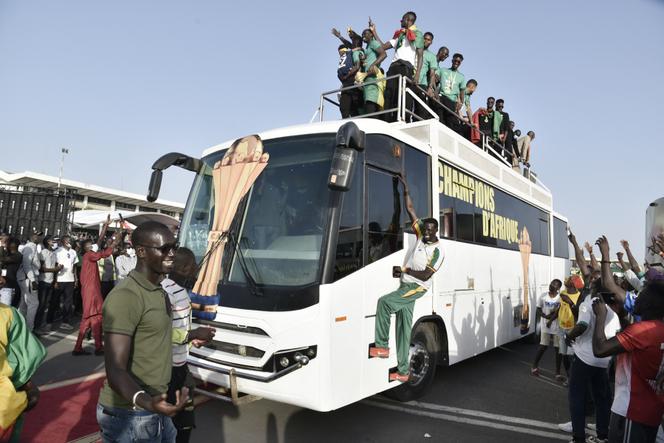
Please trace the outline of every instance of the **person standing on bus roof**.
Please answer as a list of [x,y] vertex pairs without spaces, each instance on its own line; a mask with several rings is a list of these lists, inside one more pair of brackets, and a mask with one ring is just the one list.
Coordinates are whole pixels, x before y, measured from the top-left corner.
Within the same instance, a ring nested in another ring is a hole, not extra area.
[[424,295],[431,286],[431,277],[440,267],[444,259],[444,255],[439,245],[437,235],[438,223],[435,218],[419,219],[416,214],[406,181],[402,176],[398,176],[404,186],[404,199],[417,239],[416,243],[407,259],[405,267],[394,269],[394,276],[400,278],[400,285],[398,289],[383,296],[378,300],[375,320],[375,347],[370,349],[370,357],[389,358],[388,344],[391,314],[396,312],[396,336],[398,371],[389,375],[390,381],[408,382],[409,376],[409,354],[413,309],[416,300]]
[[[394,33],[393,38],[383,44],[373,26],[372,30],[377,41],[382,44],[383,50],[395,49],[393,60],[387,72],[387,77],[401,75],[410,79],[419,79],[423,62],[424,38],[422,33],[415,25],[417,16],[415,12],[409,11],[404,14],[400,22],[400,28]],[[395,78],[387,81],[385,92],[385,109],[394,109],[398,106],[399,79]],[[386,121],[394,123],[397,119],[397,115],[394,111],[384,116]],[[412,111],[413,100],[407,95],[405,108]]]
[[[424,43],[423,62],[418,81],[419,88],[416,92],[419,98],[421,98],[423,102],[427,103],[427,93],[431,78],[435,73],[438,66],[437,57],[429,49],[433,41],[434,37],[433,33],[429,32],[424,32]],[[417,115],[423,119],[428,119],[433,117],[417,102],[415,104],[415,111]]]

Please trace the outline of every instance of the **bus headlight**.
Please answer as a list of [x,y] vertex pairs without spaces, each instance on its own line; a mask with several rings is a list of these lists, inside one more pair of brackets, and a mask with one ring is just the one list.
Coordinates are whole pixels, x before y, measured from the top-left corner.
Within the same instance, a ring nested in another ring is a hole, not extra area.
[[284,356],[279,359],[279,363],[282,368],[284,368],[288,367],[290,362],[288,358],[289,357]]

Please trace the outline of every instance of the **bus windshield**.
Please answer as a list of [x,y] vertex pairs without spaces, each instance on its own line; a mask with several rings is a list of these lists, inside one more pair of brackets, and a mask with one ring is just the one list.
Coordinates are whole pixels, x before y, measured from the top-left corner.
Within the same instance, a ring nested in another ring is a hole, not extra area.
[[[319,134],[268,140],[264,142],[264,151],[270,154],[268,165],[240,204],[230,229],[230,234],[222,263],[222,284],[263,287],[267,286],[286,287],[304,286],[318,283],[321,272],[321,249],[325,231],[327,227],[329,191],[326,184],[334,145],[334,134]],[[205,256],[208,236],[213,220],[215,193],[211,173],[214,164],[224,156],[225,150],[209,155],[203,159],[205,165],[196,178],[189,197],[181,226],[180,243],[194,252],[199,263]]]

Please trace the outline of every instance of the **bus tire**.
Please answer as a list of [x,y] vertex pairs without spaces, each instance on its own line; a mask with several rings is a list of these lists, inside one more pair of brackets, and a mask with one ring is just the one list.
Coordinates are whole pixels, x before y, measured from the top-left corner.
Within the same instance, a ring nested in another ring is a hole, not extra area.
[[433,381],[435,376],[439,351],[438,349],[437,328],[433,323],[422,323],[417,325],[411,336],[411,363],[410,367],[411,375],[410,380],[386,392],[386,395],[396,400],[405,402],[419,398],[425,394]]

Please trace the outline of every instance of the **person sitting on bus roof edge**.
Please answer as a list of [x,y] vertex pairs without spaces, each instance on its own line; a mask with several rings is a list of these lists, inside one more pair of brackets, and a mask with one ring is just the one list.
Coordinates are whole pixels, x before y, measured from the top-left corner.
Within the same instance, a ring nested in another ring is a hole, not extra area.
[[424,295],[431,286],[431,277],[440,267],[444,259],[444,254],[440,248],[437,236],[438,228],[438,221],[434,218],[421,219],[417,217],[406,180],[402,175],[398,176],[404,187],[403,193],[406,206],[417,240],[414,246],[407,254],[407,260],[404,267],[395,267],[393,275],[400,278],[400,284],[398,289],[383,296],[378,300],[375,320],[375,347],[370,348],[370,357],[389,358],[388,341],[389,337],[391,314],[396,312],[396,339],[398,367],[396,372],[389,375],[390,381],[396,380],[402,382],[407,382],[409,378],[409,355],[413,309],[416,300]]
[[[403,14],[400,24],[400,29],[396,30],[392,39],[383,43],[373,27],[374,36],[384,50],[395,49],[393,60],[387,72],[387,77],[401,75],[410,79],[419,79],[423,62],[424,40],[423,34],[415,25],[417,15],[412,10]],[[385,109],[393,109],[397,107],[399,90],[399,79],[395,78],[387,81],[385,92]],[[385,121],[390,122],[398,121],[395,111],[384,115]],[[405,105],[407,109],[412,111],[413,99],[407,96]]]
[[[432,75],[435,75],[435,70],[438,66],[437,58],[429,49],[434,39],[434,34],[430,32],[424,32],[424,46],[422,67],[418,81],[419,89],[416,90],[417,95],[423,102],[427,103],[427,93]],[[424,120],[432,117],[417,101],[415,104],[415,113]]]
[[[341,40],[342,44],[338,48],[339,55],[340,59],[337,71],[337,75],[342,84],[342,87],[349,87],[354,85],[355,74],[360,70],[359,59],[356,49],[362,50],[362,38],[349,28],[349,33],[350,41],[341,36],[340,32],[336,28],[332,28],[332,34]],[[339,105],[342,118],[347,118],[359,115],[359,111],[362,106],[361,91],[357,88],[340,92],[340,101]]]
[[[362,63],[362,72],[367,74],[362,79],[362,83],[368,83],[384,77],[380,66],[387,56],[379,42],[375,39],[373,31],[370,27],[362,32],[362,38],[366,45],[364,52],[365,57]],[[384,92],[385,82],[383,82],[364,85],[362,89],[364,104],[364,114],[369,114],[378,112],[384,108]]]
[[440,121],[456,132],[460,132],[459,112],[463,104],[466,84],[464,75],[458,70],[463,60],[463,55],[459,53],[455,53],[452,57],[451,68],[438,68],[438,76],[440,80],[439,100],[443,106],[436,109],[439,115]]
[[[209,343],[214,337],[216,329],[208,327],[199,327],[191,330],[191,315],[192,309],[188,289],[192,289],[196,280],[198,268],[195,257],[191,249],[180,247],[175,254],[173,271],[160,284],[168,295],[172,309],[172,372],[167,394],[167,401],[172,404],[176,404],[176,392],[186,386],[192,392],[196,385],[189,371],[186,361],[189,354],[189,344],[199,347]],[[193,398],[191,395],[184,408],[177,413],[172,419],[177,432],[177,443],[187,443],[190,438],[191,430],[195,427]]]
[[176,442],[176,431],[170,418],[183,408],[188,400],[189,391],[186,387],[176,394],[176,405],[167,402],[168,384],[171,378],[172,358],[172,323],[170,302],[160,283],[164,276],[173,270],[175,252],[177,245],[174,235],[166,225],[151,221],[140,224],[132,234],[132,241],[136,249],[137,259],[136,269],[130,272],[129,276],[111,291],[103,305],[103,322],[105,349],[105,364],[107,379],[100,393],[96,417],[100,427],[103,442],[120,441],[131,441],[135,435],[152,435],[151,441]]
[[[518,150],[521,156],[520,161],[528,168],[530,168],[530,158],[531,144],[535,137],[535,131],[528,131],[526,135],[522,137],[520,137],[517,141]],[[519,167],[518,164],[515,166],[515,162],[513,162],[513,167]]]
[[539,376],[539,363],[542,357],[549,346],[553,345],[555,356],[556,380],[563,381],[563,377],[560,373],[561,370],[562,356],[558,351],[559,345],[559,337],[557,316],[560,305],[560,297],[559,292],[562,286],[562,282],[558,279],[553,279],[550,284],[548,292],[541,295],[537,301],[537,310],[541,317],[540,326],[540,345],[536,354],[531,372],[535,376]]

